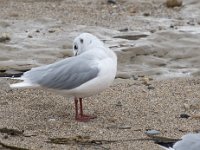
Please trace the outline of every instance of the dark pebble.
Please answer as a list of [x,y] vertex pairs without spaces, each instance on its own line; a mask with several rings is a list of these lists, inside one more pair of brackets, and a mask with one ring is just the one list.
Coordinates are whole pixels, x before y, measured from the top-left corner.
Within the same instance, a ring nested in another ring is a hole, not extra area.
[[151,90],[155,89],[155,87],[151,85],[148,85],[148,89]]
[[180,118],[183,118],[188,119],[190,116],[187,114],[180,114]]
[[150,16],[150,13],[146,12],[142,14],[144,15],[142,16]]
[[107,0],[108,3],[112,4],[116,4],[116,0]]
[[128,30],[127,26],[126,28],[119,29],[118,31],[123,32],[127,32]]

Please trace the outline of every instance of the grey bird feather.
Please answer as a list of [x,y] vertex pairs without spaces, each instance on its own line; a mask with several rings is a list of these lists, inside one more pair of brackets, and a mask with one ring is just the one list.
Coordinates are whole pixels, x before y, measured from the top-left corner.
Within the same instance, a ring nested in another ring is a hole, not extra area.
[[54,89],[65,90],[67,90],[75,88],[88,81],[96,77],[97,77],[99,70],[95,65],[93,66],[88,64],[94,64],[93,60],[89,59],[88,59],[86,55],[82,55],[84,56],[75,56],[80,58],[78,59],[74,59],[75,57],[68,58],[53,64],[48,65],[35,68],[34,68],[27,72],[26,71],[22,77],[22,79],[27,79],[33,84],[37,84],[43,87]]

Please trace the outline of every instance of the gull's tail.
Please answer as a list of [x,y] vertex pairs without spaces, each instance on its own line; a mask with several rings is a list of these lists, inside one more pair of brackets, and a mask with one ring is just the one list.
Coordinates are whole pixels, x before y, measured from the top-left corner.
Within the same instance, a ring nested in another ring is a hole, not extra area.
[[29,82],[23,81],[23,82],[11,84],[10,86],[12,89],[21,88],[19,89],[24,88],[33,88],[37,86]]
[[23,72],[12,74],[0,74],[0,78],[7,78],[14,79],[22,81],[22,82],[12,84],[8,85],[11,86],[9,87],[13,89],[20,88],[33,88],[37,86],[39,86],[32,83],[26,79],[23,78],[24,71],[25,72],[29,70],[23,70]]

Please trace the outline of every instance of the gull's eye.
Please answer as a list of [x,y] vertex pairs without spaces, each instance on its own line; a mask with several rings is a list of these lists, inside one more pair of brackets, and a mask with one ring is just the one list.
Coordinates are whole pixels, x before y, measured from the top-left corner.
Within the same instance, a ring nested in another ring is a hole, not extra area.
[[78,46],[76,45],[74,45],[74,50],[77,50],[78,48]]
[[83,45],[83,39],[80,39],[80,41]]

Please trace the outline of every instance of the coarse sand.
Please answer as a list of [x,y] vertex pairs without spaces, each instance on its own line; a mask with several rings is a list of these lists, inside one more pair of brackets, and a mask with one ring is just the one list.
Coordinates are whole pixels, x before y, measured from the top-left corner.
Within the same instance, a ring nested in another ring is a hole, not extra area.
[[[151,141],[140,139],[148,139],[144,131],[154,129],[161,132],[161,136],[165,136],[175,138],[179,138],[188,132],[198,131],[200,122],[199,113],[200,106],[199,102],[200,96],[200,78],[181,78],[157,81],[151,80],[148,84],[155,88],[148,88],[143,79],[145,77],[141,77],[136,80],[130,80],[116,79],[113,85],[107,90],[96,96],[84,99],[84,111],[89,114],[94,114],[99,117],[89,122],[85,123],[75,121],[74,116],[74,106],[72,98],[66,98],[41,89],[11,90],[6,87],[6,83],[11,83],[11,80],[2,80],[3,86],[1,90],[0,105],[0,128],[16,129],[23,132],[23,135],[10,135],[6,136],[6,133],[0,133],[1,141],[7,144],[32,149],[57,149],[55,150],[64,149],[130,149],[141,150],[152,149],[157,150],[162,149]],[[77,140],[73,140],[75,137],[84,138],[90,138],[90,140],[104,140],[109,143],[100,144],[96,143],[84,145],[77,144]],[[64,145],[60,145],[48,143],[49,138],[68,138],[74,141]],[[180,114],[187,114],[191,116],[190,118],[180,118]]]

